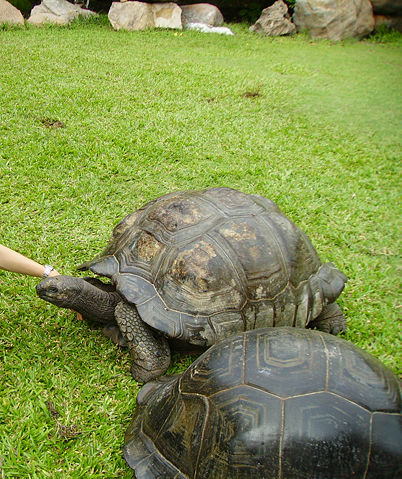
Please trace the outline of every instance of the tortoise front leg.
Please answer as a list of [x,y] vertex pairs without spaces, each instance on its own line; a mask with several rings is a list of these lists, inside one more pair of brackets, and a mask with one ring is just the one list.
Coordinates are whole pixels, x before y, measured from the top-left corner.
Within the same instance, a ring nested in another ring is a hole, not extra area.
[[147,382],[165,373],[170,363],[170,349],[166,338],[154,331],[142,321],[135,307],[128,304],[122,301],[116,306],[115,313],[115,317],[125,341],[134,359],[131,368],[131,373],[135,380],[142,382]]

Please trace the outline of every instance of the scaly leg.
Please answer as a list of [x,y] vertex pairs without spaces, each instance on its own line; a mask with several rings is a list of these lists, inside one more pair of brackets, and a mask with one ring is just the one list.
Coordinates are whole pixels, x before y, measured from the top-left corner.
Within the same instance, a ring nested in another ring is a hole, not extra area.
[[165,373],[170,363],[170,349],[166,338],[154,331],[142,321],[135,307],[128,304],[122,301],[116,306],[115,313],[115,317],[125,341],[134,359],[131,368],[131,373],[135,380],[142,382],[147,382]]
[[315,329],[332,334],[336,335],[343,331],[346,331],[347,328],[346,321],[340,308],[337,303],[331,303],[325,307],[319,316],[309,323],[308,328]]

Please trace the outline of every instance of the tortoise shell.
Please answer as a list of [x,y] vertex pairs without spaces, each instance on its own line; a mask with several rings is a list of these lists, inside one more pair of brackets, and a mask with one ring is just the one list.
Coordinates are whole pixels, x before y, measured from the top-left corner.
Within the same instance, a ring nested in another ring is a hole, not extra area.
[[343,288],[347,278],[331,263],[322,264],[309,239],[297,226],[286,217],[272,201],[261,196],[247,194],[228,188],[214,188],[201,191],[188,191],[169,194],[152,201],[139,210],[127,216],[115,227],[107,249],[98,257],[80,266],[81,270],[89,269],[95,273],[111,278],[121,295],[130,303],[135,304],[141,317],[147,324],[173,338],[203,346],[208,346],[237,332],[268,326],[291,326],[304,327],[319,315],[325,305],[336,300]]
[[217,478],[346,479],[354,478],[383,479],[402,477],[401,391],[397,378],[375,358],[345,340],[317,331],[285,327],[261,329],[242,333],[216,344],[196,360],[184,373],[148,383],[139,393],[135,415],[126,433],[124,457],[138,479],[166,478],[187,479]]

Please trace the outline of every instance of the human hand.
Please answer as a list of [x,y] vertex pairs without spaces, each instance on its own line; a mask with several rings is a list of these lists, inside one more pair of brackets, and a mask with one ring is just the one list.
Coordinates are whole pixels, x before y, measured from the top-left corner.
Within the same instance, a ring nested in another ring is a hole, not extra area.
[[41,278],[51,276],[56,276],[60,274],[49,265],[43,265],[1,244],[0,245],[0,268],[10,272],[23,274]]

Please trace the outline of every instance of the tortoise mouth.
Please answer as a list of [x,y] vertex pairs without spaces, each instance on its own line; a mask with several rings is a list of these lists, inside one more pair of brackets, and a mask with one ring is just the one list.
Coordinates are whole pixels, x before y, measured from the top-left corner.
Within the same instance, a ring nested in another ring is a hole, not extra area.
[[46,301],[50,301],[53,300],[53,296],[47,294],[42,291],[38,290],[38,287],[37,289],[37,293],[40,298]]
[[65,298],[60,298],[56,296],[57,292],[53,294],[37,287],[37,293],[40,299],[53,304],[60,307],[67,307],[65,303],[66,303]]
[[63,302],[54,296],[44,293],[38,293],[38,295],[41,299],[51,303],[55,305],[59,306],[63,305]]
[[41,281],[40,283],[36,285],[36,290],[37,294],[41,299],[49,301],[55,299],[55,294],[57,294],[57,291],[49,291]]

